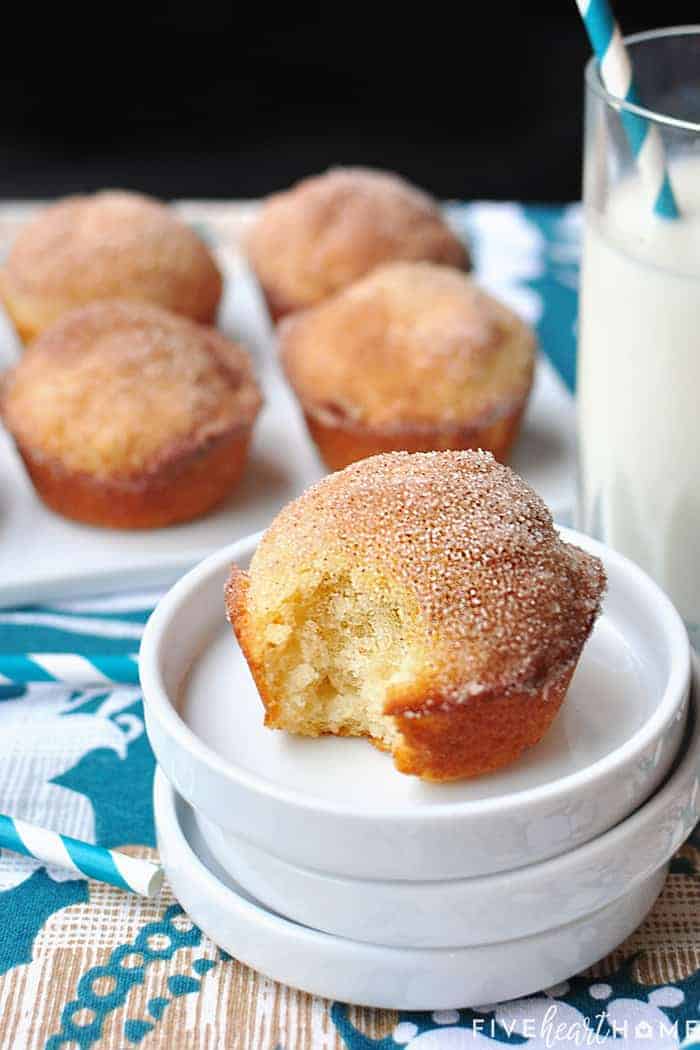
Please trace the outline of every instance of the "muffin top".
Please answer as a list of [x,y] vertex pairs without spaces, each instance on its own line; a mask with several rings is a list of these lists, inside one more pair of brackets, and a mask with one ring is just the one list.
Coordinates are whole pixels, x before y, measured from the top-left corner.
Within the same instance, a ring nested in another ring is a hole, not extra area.
[[299,588],[303,574],[331,577],[350,568],[402,586],[415,603],[430,664],[428,694],[448,706],[467,702],[470,696],[540,689],[552,672],[574,665],[598,612],[606,577],[600,560],[561,540],[546,505],[523,480],[485,451],[451,451],[425,453],[391,453],[368,458],[322,480],[281,512],[265,534],[251,562],[248,602],[254,616],[263,614]]
[[11,250],[2,273],[2,292],[14,303],[21,317],[26,311],[28,325],[40,330],[68,309],[98,299],[117,297],[148,301],[201,321],[212,321],[221,293],[221,276],[210,252],[194,231],[181,221],[173,209],[151,198],[127,191],[104,191],[88,196],[69,196],[41,210],[20,232]]
[[486,423],[526,395],[532,379],[536,341],[531,329],[510,309],[477,287],[471,278],[449,267],[420,262],[388,264],[316,307],[284,320],[279,329],[283,365],[305,409],[338,422],[360,423],[374,427],[452,425]]
[[247,245],[249,256],[275,316],[317,303],[388,260],[431,260],[466,269],[469,265],[468,252],[446,224],[435,201],[396,175],[360,168],[340,168],[302,181],[291,189],[268,198],[250,234]]
[[3,379],[2,413],[6,424],[20,446],[67,469],[102,478],[129,478],[147,473],[242,426],[251,425],[262,403],[247,352],[212,328],[204,327],[148,304],[117,300],[94,303],[67,314],[28,347],[18,364]]

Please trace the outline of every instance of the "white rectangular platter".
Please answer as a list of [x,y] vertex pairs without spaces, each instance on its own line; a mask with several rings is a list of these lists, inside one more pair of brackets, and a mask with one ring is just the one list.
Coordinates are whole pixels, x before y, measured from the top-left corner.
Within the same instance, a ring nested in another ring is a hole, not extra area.
[[[214,549],[266,527],[278,509],[325,473],[305,429],[301,415],[277,365],[274,335],[254,280],[237,250],[230,246],[216,249],[226,277],[226,290],[220,316],[222,329],[245,344],[253,354],[266,401],[258,421],[248,467],[242,485],[218,510],[197,521],[154,531],[120,531],[94,528],[65,520],[45,508],[35,495],[9,437],[0,430],[0,606],[35,603],[124,589],[165,585]],[[568,522],[574,498],[575,421],[573,400],[548,361],[540,356],[534,391],[511,463],[545,499],[558,521]],[[0,319],[0,367],[6,367],[18,353],[13,334],[4,317]]]

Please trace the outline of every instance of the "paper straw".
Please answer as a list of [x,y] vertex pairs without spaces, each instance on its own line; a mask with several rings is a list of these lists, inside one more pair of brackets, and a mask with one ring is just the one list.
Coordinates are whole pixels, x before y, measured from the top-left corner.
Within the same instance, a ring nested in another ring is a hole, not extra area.
[[19,684],[37,682],[60,682],[73,687],[97,687],[101,686],[139,684],[137,656],[116,654],[80,656],[72,653],[47,653],[0,654],[0,684]]
[[[634,84],[632,66],[619,27],[615,21],[607,0],[576,0],[594,53],[598,61],[602,80],[608,92],[614,97],[637,106],[642,105]],[[679,212],[668,174],[663,144],[657,127],[642,117],[622,108],[620,117],[642,177],[648,189],[655,213],[666,220],[679,218]]]
[[163,872],[160,866],[149,861],[131,857],[123,853],[78,840],[29,823],[0,814],[0,847],[28,856],[47,864],[52,864],[73,872],[82,877],[91,878],[150,898],[159,891],[163,880]]

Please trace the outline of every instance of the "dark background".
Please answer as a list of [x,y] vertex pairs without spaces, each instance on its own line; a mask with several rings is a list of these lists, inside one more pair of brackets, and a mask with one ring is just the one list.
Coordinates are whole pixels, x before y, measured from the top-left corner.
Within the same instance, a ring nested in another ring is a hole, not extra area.
[[[123,186],[167,197],[256,197],[334,164],[360,163],[396,170],[442,197],[562,201],[579,196],[582,73],[589,49],[573,0],[560,0],[548,7],[497,0],[490,4],[386,4],[312,7],[249,3],[243,7],[192,0],[162,8],[95,5],[82,14],[72,7],[16,9],[17,26],[4,25],[2,91],[0,98],[0,197],[44,197],[107,186]],[[629,0],[615,4],[625,32],[697,19],[697,4],[668,2],[651,7]]]

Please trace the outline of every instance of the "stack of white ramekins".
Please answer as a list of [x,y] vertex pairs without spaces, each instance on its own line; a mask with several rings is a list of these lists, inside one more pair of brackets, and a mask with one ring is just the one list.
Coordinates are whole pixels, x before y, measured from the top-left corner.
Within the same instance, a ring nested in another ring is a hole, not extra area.
[[183,578],[160,603],[146,630],[140,655],[148,734],[160,766],[156,777],[155,812],[161,856],[174,892],[194,921],[226,951],[271,977],[322,996],[374,1006],[419,1010],[461,1007],[525,995],[558,982],[606,955],[641,922],[662,888],[670,859],[699,818],[700,721],[691,689],[691,662],[684,626],[663,594],[634,564],[570,531],[567,538],[603,557],[610,580],[603,613],[585,650],[565,703],[547,738],[509,769],[478,780],[432,786],[395,772],[390,758],[361,740],[296,738],[263,728],[261,703],[224,614],[223,587],[233,560],[245,568],[255,547],[256,536],[215,554]]

